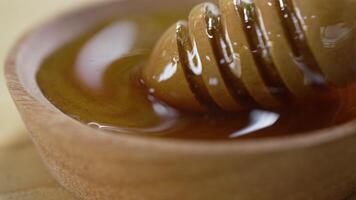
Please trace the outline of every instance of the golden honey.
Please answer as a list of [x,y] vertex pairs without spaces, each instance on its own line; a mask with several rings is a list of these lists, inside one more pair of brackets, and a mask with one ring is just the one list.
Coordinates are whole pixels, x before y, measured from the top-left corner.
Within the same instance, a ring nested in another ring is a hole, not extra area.
[[[151,89],[145,87],[142,82],[140,70],[145,64],[152,49],[157,40],[170,25],[186,16],[186,12],[179,13],[153,13],[124,17],[119,17],[100,24],[68,43],[64,44],[45,59],[37,75],[37,80],[42,91],[49,101],[65,113],[75,119],[92,127],[112,132],[171,138],[205,140],[233,140],[285,136],[310,132],[331,127],[348,121],[356,116],[356,110],[351,102],[356,98],[352,96],[353,86],[335,91],[327,97],[309,105],[287,106],[277,110],[272,110],[254,107],[244,111],[235,113],[225,112],[197,113],[179,110],[155,98]],[[166,71],[161,77],[168,76],[170,72]]]

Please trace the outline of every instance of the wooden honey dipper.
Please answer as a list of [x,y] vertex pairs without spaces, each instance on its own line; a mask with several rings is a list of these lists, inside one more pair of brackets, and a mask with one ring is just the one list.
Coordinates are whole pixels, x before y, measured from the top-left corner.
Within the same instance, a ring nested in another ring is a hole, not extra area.
[[330,0],[315,0],[311,1],[295,0],[220,0],[219,7],[212,3],[204,3],[197,6],[191,11],[188,22],[181,21],[172,26],[162,37],[157,44],[148,62],[142,69],[142,76],[145,83],[157,97],[174,106],[193,111],[201,111],[214,110],[237,111],[255,105],[266,107],[275,107],[281,105],[285,102],[309,99],[317,94],[335,87],[342,87],[354,81],[356,70],[356,3],[346,0],[341,0],[336,3]]

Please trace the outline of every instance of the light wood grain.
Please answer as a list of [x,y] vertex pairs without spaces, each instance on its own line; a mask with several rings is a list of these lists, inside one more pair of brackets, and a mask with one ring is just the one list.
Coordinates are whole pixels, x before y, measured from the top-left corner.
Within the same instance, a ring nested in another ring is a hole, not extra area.
[[13,200],[19,199],[34,200],[57,199],[70,200],[75,198],[59,186],[49,174],[45,168],[32,143],[25,132],[17,133],[13,131],[12,141],[7,140],[7,144],[0,147],[0,199],[2,200],[15,199]]

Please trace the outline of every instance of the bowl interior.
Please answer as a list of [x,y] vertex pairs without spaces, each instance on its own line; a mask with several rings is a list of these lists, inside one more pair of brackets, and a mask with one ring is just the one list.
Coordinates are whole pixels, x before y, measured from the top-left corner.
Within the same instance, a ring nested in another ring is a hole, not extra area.
[[[62,112],[50,103],[40,90],[36,81],[36,73],[44,58],[50,54],[61,45],[78,36],[94,26],[99,22],[119,14],[122,15],[137,12],[147,12],[159,9],[175,9],[178,7],[189,9],[198,3],[203,2],[200,0],[192,0],[170,1],[162,0],[158,1],[130,0],[118,1],[93,5],[57,18],[35,30],[28,35],[21,41],[14,58],[16,67],[15,71],[21,85],[27,93],[43,106],[61,115],[66,116]],[[356,122],[352,122],[327,130],[316,131],[314,134],[305,134],[282,138],[265,139],[257,141],[243,141],[237,146],[235,140],[233,143],[225,141],[214,142],[215,147],[232,148],[240,149],[245,146],[254,147],[261,149],[265,147],[272,148],[289,148],[302,145],[301,146],[324,142],[355,133],[356,127]],[[173,141],[177,145],[185,145],[198,147],[197,143],[204,146],[212,144],[211,142],[195,141]],[[68,121],[76,121],[68,117]],[[161,139],[151,139],[156,140],[164,141]],[[173,140],[170,141],[166,140],[167,144]],[[356,98],[352,97],[350,101]]]
[[74,11],[64,16],[56,18],[40,28],[32,32],[22,43],[16,58],[17,66],[16,71],[20,81],[28,93],[32,95],[36,99],[47,106],[53,107],[53,105],[45,98],[40,90],[36,81],[36,73],[44,58],[50,54],[59,47],[75,38],[99,23],[99,22],[117,15],[123,15],[138,12],[146,12],[158,10],[175,9],[179,8],[188,9],[202,1],[200,0],[165,1],[158,1],[126,0],[124,1],[117,1],[101,4],[89,6],[78,11]]

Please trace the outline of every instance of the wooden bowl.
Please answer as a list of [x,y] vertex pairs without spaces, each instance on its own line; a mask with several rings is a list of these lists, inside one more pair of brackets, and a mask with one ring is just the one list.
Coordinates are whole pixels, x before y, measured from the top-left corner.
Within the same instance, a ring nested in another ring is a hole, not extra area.
[[99,21],[118,13],[131,13],[157,9],[173,9],[177,7],[190,8],[200,0],[159,0],[154,1],[142,0],[127,0],[95,5],[67,14],[55,19],[31,32],[18,42],[9,55],[6,64],[6,76],[10,91],[32,138],[40,154],[51,173],[60,184],[81,199],[164,200],[183,200],[210,199],[214,200],[275,199],[328,199],[332,200],[347,198],[356,188],[356,120],[333,128],[300,135],[278,138],[241,141],[192,141],[156,138],[145,138],[137,136],[104,132],[87,126],[67,116],[52,105],[41,93],[35,79],[35,74],[42,60],[61,44],[76,36],[94,25]]

